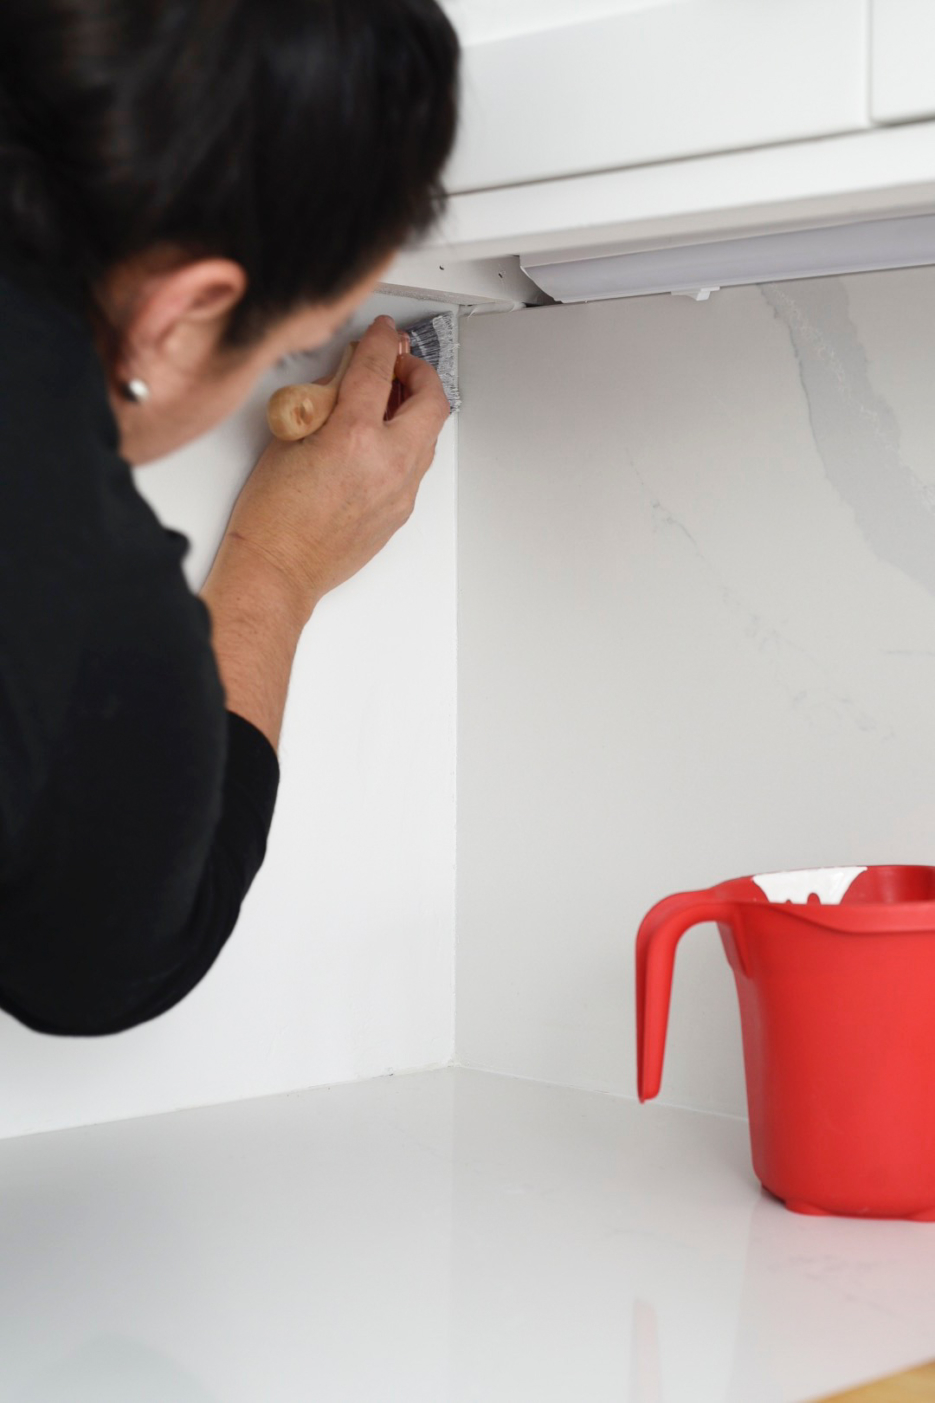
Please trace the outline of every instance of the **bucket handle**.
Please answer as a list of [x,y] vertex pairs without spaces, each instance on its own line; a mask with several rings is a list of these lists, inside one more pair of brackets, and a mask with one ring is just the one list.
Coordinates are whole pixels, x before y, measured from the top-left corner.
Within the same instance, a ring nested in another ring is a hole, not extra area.
[[733,903],[716,899],[707,891],[673,895],[661,901],[649,911],[640,925],[636,945],[637,1056],[639,1101],[643,1102],[656,1096],[660,1090],[676,947],[683,934],[695,924],[710,922],[731,923]]

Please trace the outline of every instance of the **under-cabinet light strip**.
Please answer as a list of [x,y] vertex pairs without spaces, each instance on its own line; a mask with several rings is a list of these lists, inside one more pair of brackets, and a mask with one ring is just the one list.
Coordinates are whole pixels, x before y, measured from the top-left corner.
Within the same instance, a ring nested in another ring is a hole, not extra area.
[[560,302],[576,302],[807,278],[935,264],[935,213],[791,231],[565,261],[549,261],[548,253],[520,257],[522,270],[549,295]]

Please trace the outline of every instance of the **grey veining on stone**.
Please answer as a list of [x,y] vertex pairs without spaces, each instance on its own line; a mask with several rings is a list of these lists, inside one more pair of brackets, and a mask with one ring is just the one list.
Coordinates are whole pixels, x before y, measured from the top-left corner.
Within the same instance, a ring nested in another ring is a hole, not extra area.
[[787,284],[764,284],[759,291],[788,330],[807,402],[814,440],[828,479],[853,514],[854,521],[872,551],[935,596],[935,494],[913,472],[901,454],[899,426],[892,408],[871,382],[867,358],[850,313],[847,291],[842,278],[826,278]]
[[812,729],[826,734],[844,721],[861,733],[876,732],[880,738],[889,739],[896,733],[889,718],[872,714],[840,689],[833,666],[787,635],[750,603],[737,588],[728,583],[685,524],[659,497],[625,445],[624,452],[641,494],[648,505],[654,532],[668,531],[677,533],[687,544],[728,613],[736,620],[742,635],[760,664],[766,667],[772,679],[788,698],[789,709],[805,714]]

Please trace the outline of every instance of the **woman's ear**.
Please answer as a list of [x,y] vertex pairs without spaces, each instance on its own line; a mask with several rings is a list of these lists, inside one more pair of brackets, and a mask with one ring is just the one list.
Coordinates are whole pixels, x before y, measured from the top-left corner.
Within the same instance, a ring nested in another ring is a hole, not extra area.
[[159,310],[164,319],[206,321],[226,316],[242,298],[247,286],[247,276],[243,267],[231,259],[211,258],[187,264],[166,276],[159,294],[161,304]]
[[137,277],[134,297],[123,318],[122,339],[132,363],[131,372],[146,377],[154,374],[158,363],[168,361],[179,369],[194,370],[213,354],[220,340],[230,313],[243,296],[247,286],[247,276],[240,263],[224,258],[207,258],[159,271],[153,270]]

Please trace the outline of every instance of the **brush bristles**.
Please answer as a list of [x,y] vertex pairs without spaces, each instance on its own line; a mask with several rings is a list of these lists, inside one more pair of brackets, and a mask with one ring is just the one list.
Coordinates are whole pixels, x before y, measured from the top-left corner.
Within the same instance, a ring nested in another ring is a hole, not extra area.
[[439,314],[408,329],[412,354],[417,355],[435,368],[440,378],[452,412],[458,411],[461,402],[458,388],[456,322],[454,314],[448,312]]

